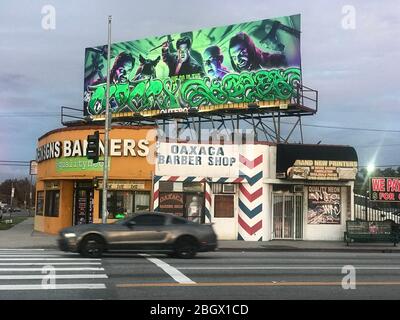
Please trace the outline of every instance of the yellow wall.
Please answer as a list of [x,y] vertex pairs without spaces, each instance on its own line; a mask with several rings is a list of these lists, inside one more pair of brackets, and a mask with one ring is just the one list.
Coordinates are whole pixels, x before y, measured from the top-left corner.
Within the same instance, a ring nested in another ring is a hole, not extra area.
[[[102,178],[102,171],[66,172],[57,172],[56,167],[56,159],[49,159],[38,163],[37,187],[37,191],[41,191],[46,190],[45,181],[57,181],[60,186],[60,200],[59,217],[54,217],[36,216],[34,229],[38,231],[54,234],[58,233],[61,229],[72,225],[73,222],[74,182],[81,180],[91,180],[95,177]],[[109,175],[109,180],[138,180],[145,181],[145,190],[150,192],[152,185],[151,180],[154,169],[154,164],[149,162],[147,157],[133,156],[112,157]],[[87,127],[66,128],[55,130],[48,133],[39,139],[38,146],[39,147],[50,142],[70,140],[85,140],[89,134],[92,134],[96,130],[102,131],[103,127]],[[152,127],[135,128],[119,127],[113,127],[110,133],[110,139],[133,139],[136,141],[143,139],[149,140],[150,153],[154,152],[155,134],[151,133]],[[96,223],[101,222],[99,215],[100,199],[100,190],[94,189],[93,221]]]

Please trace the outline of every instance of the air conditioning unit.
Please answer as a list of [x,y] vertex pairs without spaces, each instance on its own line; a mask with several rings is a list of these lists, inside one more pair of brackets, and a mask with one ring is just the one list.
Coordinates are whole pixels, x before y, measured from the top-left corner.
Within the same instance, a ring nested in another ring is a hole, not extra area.
[[223,184],[222,188],[222,192],[225,193],[235,193],[235,185],[233,184]]
[[303,191],[303,186],[301,185],[295,185],[294,188],[294,193],[302,193]]
[[286,177],[286,173],[282,172],[277,172],[276,174],[276,178],[279,179],[285,179]]

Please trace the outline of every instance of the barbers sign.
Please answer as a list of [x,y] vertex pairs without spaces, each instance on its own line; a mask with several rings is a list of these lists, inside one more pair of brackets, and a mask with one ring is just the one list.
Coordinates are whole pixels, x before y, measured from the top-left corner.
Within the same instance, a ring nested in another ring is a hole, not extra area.
[[156,174],[161,175],[213,177],[239,177],[239,149],[238,145],[221,145],[199,144],[173,143],[158,143],[157,152]]

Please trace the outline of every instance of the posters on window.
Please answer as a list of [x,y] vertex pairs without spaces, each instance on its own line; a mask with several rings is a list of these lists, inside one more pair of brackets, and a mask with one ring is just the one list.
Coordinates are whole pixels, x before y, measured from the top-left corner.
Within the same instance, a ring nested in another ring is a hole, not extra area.
[[308,207],[307,220],[308,224],[340,224],[341,214],[341,204],[340,187],[328,186],[308,186]]

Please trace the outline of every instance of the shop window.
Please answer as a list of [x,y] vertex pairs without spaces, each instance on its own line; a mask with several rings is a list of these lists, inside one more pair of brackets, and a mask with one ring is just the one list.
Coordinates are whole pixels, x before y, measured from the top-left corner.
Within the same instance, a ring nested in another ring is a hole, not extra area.
[[60,192],[59,190],[46,190],[45,197],[45,216],[52,217],[58,217],[59,215]]
[[135,192],[135,208],[134,210],[135,212],[140,211],[148,211],[150,208],[150,194],[147,192]]
[[217,218],[233,218],[234,216],[234,195],[215,195],[214,198],[214,217]]
[[37,193],[36,210],[36,215],[38,215],[42,216],[44,212],[44,191],[38,191]]
[[[148,211],[150,208],[150,192],[143,192],[123,191],[117,190],[115,191],[108,191],[107,195],[108,199],[107,201],[108,217],[110,219],[121,219],[138,211]],[[102,207],[102,192],[100,195],[100,206],[99,217],[101,217]]]
[[182,217],[183,215],[184,202],[182,193],[160,193],[159,198],[159,209],[161,212],[165,212],[174,214]]
[[198,182],[188,182],[190,183],[185,183],[183,184],[183,188],[184,192],[204,192],[204,183]]
[[162,192],[182,192],[183,190],[183,183],[181,182],[177,182],[161,181],[159,186],[159,190]]

